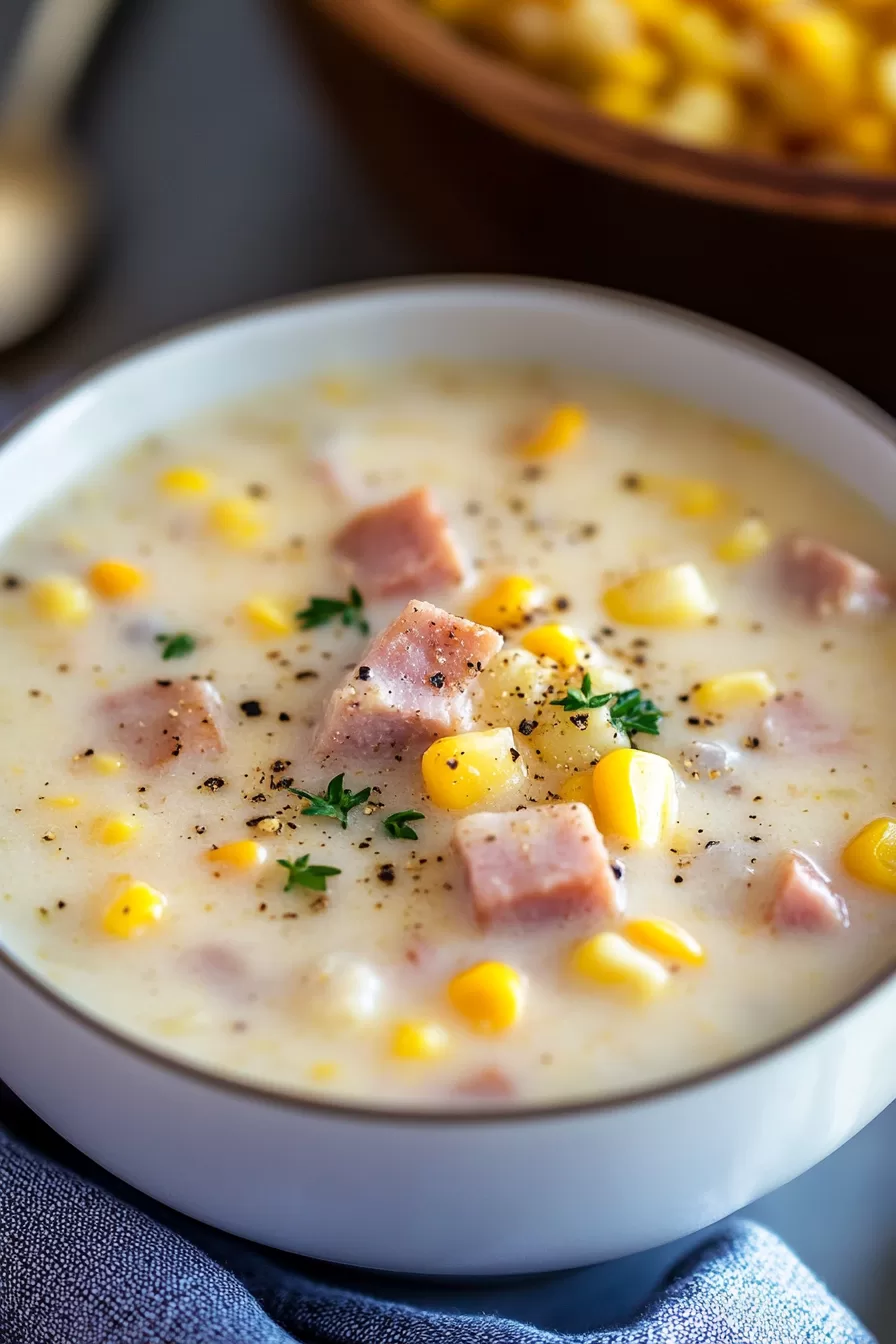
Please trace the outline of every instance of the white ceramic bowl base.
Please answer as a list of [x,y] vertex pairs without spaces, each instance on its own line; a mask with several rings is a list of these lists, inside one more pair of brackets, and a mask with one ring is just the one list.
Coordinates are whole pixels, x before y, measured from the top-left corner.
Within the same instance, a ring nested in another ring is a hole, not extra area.
[[[654,1246],[707,1225],[806,1169],[848,1138],[896,1096],[896,977],[890,976],[823,1023],[764,1053],[700,1079],[614,1103],[476,1116],[399,1115],[288,1098],[206,1076],[116,1034],[43,987],[5,952],[0,957],[0,1076],[58,1132],[111,1172],[179,1210],[238,1234],[303,1254],[394,1271],[465,1275],[538,1271],[589,1263]],[[680,313],[576,287],[518,283],[450,281],[379,287],[296,302],[205,328],[126,358],[64,396],[20,428],[0,455],[0,537],[86,470],[183,416],[277,381],[356,361],[392,361],[423,356],[538,361],[608,372],[682,397],[769,431],[849,480],[891,517],[896,513],[896,454],[889,422],[845,388],[775,350]]]

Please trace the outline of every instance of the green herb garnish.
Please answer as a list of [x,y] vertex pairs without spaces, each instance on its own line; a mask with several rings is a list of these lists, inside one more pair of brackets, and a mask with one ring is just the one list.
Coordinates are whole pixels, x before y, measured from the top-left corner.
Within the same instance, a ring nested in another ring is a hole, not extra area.
[[163,645],[161,653],[163,660],[185,657],[195,651],[197,640],[189,634],[181,632],[173,635],[159,634],[155,636],[157,642]]
[[384,826],[388,834],[394,838],[413,840],[419,839],[417,833],[408,823],[414,821],[425,819],[424,814],[413,810],[404,810],[393,814],[383,820]]
[[561,706],[566,712],[577,713],[600,708],[613,702],[609,715],[611,723],[617,731],[624,732],[630,737],[639,732],[654,735],[659,733],[659,721],[664,714],[651,700],[644,698],[636,687],[626,691],[592,694],[592,680],[590,674],[584,673],[581,689],[570,687],[563,699],[553,700],[551,704]]
[[301,810],[303,815],[329,817],[339,821],[343,829],[347,828],[348,812],[366,802],[370,795],[371,788],[367,787],[354,794],[344,789],[344,773],[332,778],[328,784],[324,795],[315,795],[301,789],[289,788],[289,792],[308,801],[309,805]]
[[325,625],[338,616],[342,623],[345,627],[355,627],[363,634],[369,634],[369,625],[364,616],[364,601],[360,592],[355,586],[349,590],[348,600],[343,600],[324,597],[311,597],[308,607],[295,613],[302,629],[310,629]]
[[310,865],[310,855],[303,855],[293,861],[278,859],[278,864],[289,871],[284,891],[288,892],[297,887],[303,887],[314,891],[325,892],[328,878],[339,874],[343,871],[338,868],[324,865]]

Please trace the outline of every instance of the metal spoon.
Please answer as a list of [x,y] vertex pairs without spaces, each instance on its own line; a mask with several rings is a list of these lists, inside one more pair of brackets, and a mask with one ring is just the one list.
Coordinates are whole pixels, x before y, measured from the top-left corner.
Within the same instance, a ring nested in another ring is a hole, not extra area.
[[51,316],[61,302],[83,258],[92,225],[91,193],[88,176],[65,142],[62,124],[67,101],[114,0],[38,0],[17,52],[0,111],[0,348],[4,348],[30,334]]

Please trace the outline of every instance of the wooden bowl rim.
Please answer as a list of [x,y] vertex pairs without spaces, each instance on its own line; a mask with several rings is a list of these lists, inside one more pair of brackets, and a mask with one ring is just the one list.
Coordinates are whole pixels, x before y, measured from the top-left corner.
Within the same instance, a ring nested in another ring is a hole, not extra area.
[[501,128],[572,159],[667,188],[727,203],[822,219],[882,225],[896,225],[896,175],[877,175],[802,166],[760,155],[704,150],[671,141],[594,112],[561,88],[469,42],[408,0],[313,0],[317,7],[394,65]]

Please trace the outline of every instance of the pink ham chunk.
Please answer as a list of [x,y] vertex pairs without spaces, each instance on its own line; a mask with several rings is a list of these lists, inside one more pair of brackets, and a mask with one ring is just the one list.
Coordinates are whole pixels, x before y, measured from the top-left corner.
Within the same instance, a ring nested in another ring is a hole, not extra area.
[[523,923],[559,919],[578,914],[605,916],[617,915],[622,905],[622,889],[590,809],[582,803],[561,803],[506,813],[479,813],[462,818],[455,826],[454,840],[464,866],[477,920],[482,925],[511,921]]
[[780,860],[774,878],[774,893],[771,915],[772,922],[778,929],[817,932],[832,932],[849,926],[849,917],[846,903],[832,888],[831,881],[808,857],[797,851],[790,851]]
[[333,543],[335,551],[351,565],[356,582],[367,597],[384,597],[436,590],[459,584],[464,574],[463,562],[445,518],[437,507],[429,490],[421,487],[384,504],[366,509],[354,517],[336,536]]
[[179,681],[158,680],[107,696],[103,703],[103,712],[114,736],[129,760],[142,767],[161,766],[178,757],[215,756],[225,748],[222,728],[223,710],[219,693],[209,681],[188,679]]
[[786,591],[801,602],[811,614],[822,618],[840,614],[865,615],[880,611],[891,605],[893,598],[892,590],[879,571],[848,552],[811,538],[797,536],[786,539],[779,551],[780,579]]
[[331,698],[314,742],[314,753],[320,760],[334,754],[353,757],[387,756],[413,748],[424,748],[440,737],[472,726],[469,691],[478,674],[503,645],[503,638],[496,631],[453,615],[421,600],[409,602],[399,617],[373,640],[358,666]]
[[796,691],[776,696],[768,705],[763,715],[759,730],[759,745],[764,749],[789,754],[837,754],[848,747],[848,736],[844,723],[836,721],[836,715],[824,713],[800,692]]

